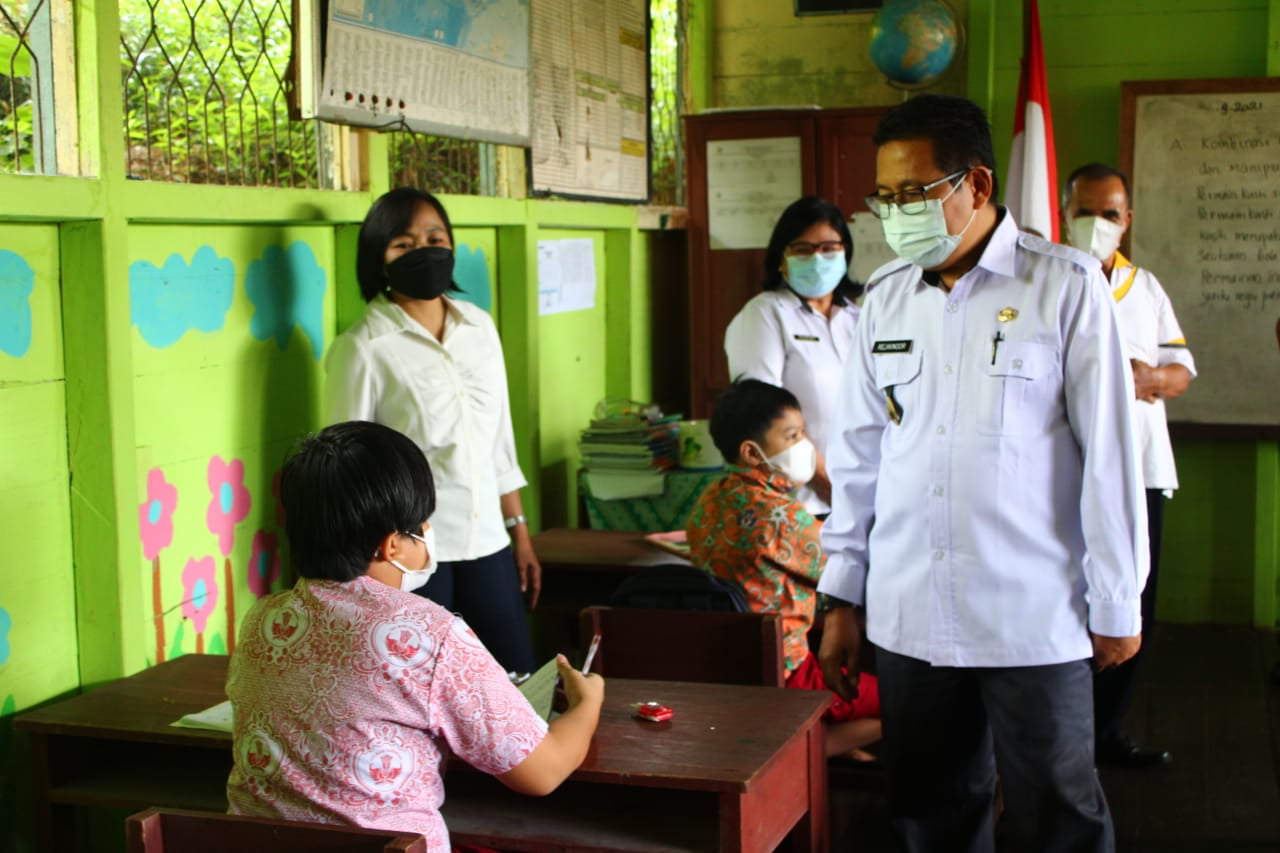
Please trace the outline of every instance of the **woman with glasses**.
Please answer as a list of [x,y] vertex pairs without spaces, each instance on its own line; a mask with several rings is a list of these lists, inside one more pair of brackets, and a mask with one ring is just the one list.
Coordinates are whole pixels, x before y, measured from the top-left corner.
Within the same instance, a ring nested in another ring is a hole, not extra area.
[[822,198],[807,195],[788,206],[775,226],[765,254],[762,292],[747,303],[727,327],[725,345],[731,379],[752,378],[785,388],[796,396],[805,415],[809,436],[819,451],[817,473],[797,496],[814,516],[829,514],[830,484],[825,471],[824,454],[842,368],[850,352],[859,308],[854,301],[864,289],[848,275],[854,245],[841,210]]
[[438,198],[406,186],[377,198],[360,228],[355,271],[366,307],[363,317],[335,339],[326,358],[326,417],[329,423],[362,419],[390,426],[417,442],[438,476],[442,508],[432,523],[439,532],[440,571],[417,593],[463,616],[506,670],[524,674],[535,667],[521,591],[527,592],[530,608],[537,604],[541,571],[522,510],[520,490],[527,483],[517,463],[502,347],[493,321],[485,311],[453,296],[454,240],[449,217]]

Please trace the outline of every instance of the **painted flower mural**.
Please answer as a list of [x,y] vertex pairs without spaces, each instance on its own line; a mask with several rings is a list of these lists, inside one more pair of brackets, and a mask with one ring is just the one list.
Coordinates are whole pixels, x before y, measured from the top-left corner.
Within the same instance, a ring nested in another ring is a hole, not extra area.
[[219,455],[211,458],[207,471],[207,482],[211,495],[206,514],[207,527],[218,539],[219,549],[224,558],[224,581],[228,652],[234,651],[235,622],[234,607],[234,582],[230,554],[234,546],[235,528],[248,515],[251,504],[250,494],[244,485],[244,462],[238,458],[226,463]]
[[191,621],[196,632],[196,653],[204,653],[204,633],[210,616],[216,607],[218,596],[215,562],[213,557],[207,556],[198,560],[194,558],[188,560],[182,574],[184,590],[184,600],[182,604],[182,615]]
[[254,535],[248,574],[248,586],[258,599],[270,594],[273,582],[280,576],[280,559],[278,551],[278,540],[276,534],[260,530]]
[[173,515],[177,505],[177,489],[165,479],[161,468],[153,468],[147,473],[146,498],[138,507],[139,530],[144,557],[152,563],[152,584],[153,618],[156,647],[156,664],[165,661],[164,611],[162,604],[162,589],[159,553],[173,542]]

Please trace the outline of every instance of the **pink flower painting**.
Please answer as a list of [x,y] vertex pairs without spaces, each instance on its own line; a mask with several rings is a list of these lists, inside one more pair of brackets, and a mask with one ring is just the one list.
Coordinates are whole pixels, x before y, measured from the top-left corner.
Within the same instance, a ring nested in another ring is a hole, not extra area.
[[142,542],[144,557],[152,563],[152,582],[153,620],[156,648],[156,663],[164,662],[165,656],[164,613],[162,603],[162,587],[159,554],[173,542],[173,516],[177,502],[177,489],[166,480],[160,468],[152,468],[147,475],[146,499],[139,505],[138,513],[140,537]]
[[235,528],[248,514],[251,504],[250,494],[244,485],[244,462],[235,458],[229,463],[224,462],[220,456],[211,457],[207,472],[207,482],[212,496],[206,512],[207,527],[218,539],[219,548],[224,558],[224,582],[228,653],[234,651],[235,629],[234,580],[230,555],[234,544]]
[[248,586],[258,599],[270,594],[273,582],[280,576],[280,561],[277,535],[260,530],[254,534],[248,574]]
[[173,536],[173,516],[177,502],[177,489],[166,480],[161,468],[152,468],[147,475],[147,497],[139,506],[138,514],[140,534],[145,558],[149,561],[157,560],[160,552],[171,544]]
[[184,600],[182,604],[182,615],[191,621],[197,634],[196,653],[204,653],[204,633],[210,616],[216,607],[218,596],[215,562],[213,557],[207,556],[198,560],[193,558],[188,560],[182,574],[184,589]]
[[207,481],[211,496],[206,515],[208,529],[217,537],[220,551],[224,557],[229,556],[234,545],[235,528],[248,514],[251,504],[250,494],[244,485],[244,464],[242,460],[234,459],[227,463],[216,455],[211,458],[207,471]]

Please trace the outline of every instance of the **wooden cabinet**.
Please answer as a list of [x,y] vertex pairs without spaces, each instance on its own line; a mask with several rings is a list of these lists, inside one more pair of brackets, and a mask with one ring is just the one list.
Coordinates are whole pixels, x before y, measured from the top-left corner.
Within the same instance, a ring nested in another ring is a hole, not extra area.
[[888,107],[818,110],[778,110],[717,113],[685,117],[687,178],[690,339],[690,417],[708,417],[715,397],[730,381],[723,343],[726,326],[746,302],[759,292],[763,274],[764,246],[748,249],[711,249],[708,230],[707,143],[721,140],[799,137],[801,154],[801,195],[819,194],[838,206],[848,216],[866,209],[862,198],[874,189],[874,150],[871,134]]

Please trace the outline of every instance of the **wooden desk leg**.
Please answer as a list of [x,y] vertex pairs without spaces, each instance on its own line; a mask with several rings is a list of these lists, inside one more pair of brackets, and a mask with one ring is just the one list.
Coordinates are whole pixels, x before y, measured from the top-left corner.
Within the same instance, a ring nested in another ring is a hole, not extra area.
[[75,833],[76,825],[74,808],[63,805],[56,805],[51,802],[50,792],[53,772],[47,735],[34,733],[30,735],[32,764],[35,777],[35,786],[33,808],[33,821],[38,851],[74,851],[76,844]]
[[825,731],[823,723],[819,722],[807,731],[807,738],[809,765],[807,782],[809,809],[790,836],[792,849],[796,851],[810,851],[814,853],[826,853],[830,847],[829,801],[827,781],[827,761],[825,753]]

